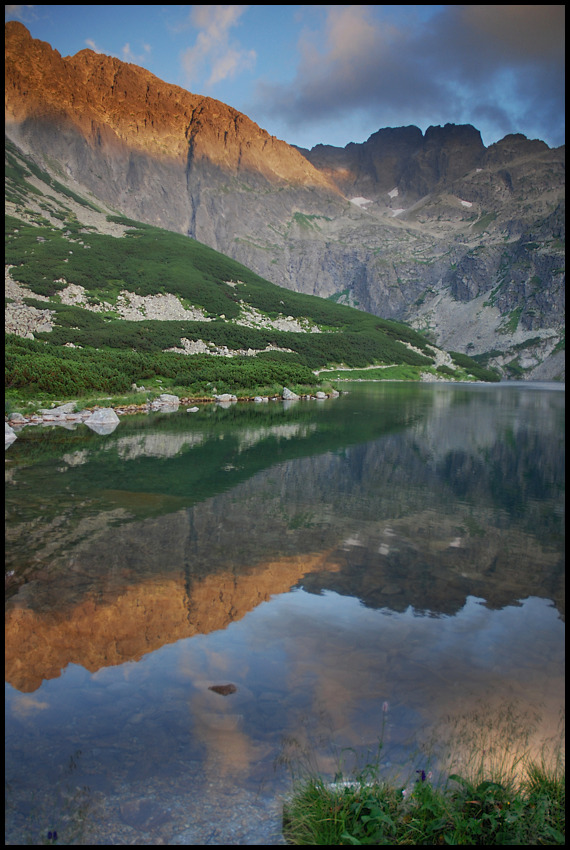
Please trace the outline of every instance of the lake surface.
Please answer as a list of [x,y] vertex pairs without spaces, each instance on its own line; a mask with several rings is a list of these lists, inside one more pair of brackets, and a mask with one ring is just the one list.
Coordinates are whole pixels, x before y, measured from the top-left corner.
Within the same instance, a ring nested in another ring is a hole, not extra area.
[[556,385],[353,383],[338,400],[203,406],[199,412],[126,417],[108,437],[95,434],[85,426],[25,428],[6,452],[6,844],[47,843],[55,830],[58,843],[131,844],[281,844],[281,807],[294,775],[310,764],[331,778],[375,758],[386,775],[426,766],[439,745],[454,745],[471,723],[502,735],[501,724],[513,723],[535,748],[556,733],[564,702],[564,390]]

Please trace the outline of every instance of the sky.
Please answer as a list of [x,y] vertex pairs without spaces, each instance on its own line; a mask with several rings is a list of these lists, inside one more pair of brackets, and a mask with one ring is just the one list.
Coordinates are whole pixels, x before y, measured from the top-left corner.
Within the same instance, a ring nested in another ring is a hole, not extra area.
[[270,134],[300,147],[310,148],[320,143],[342,147],[351,142],[362,142],[381,128],[414,125],[422,129],[447,123],[470,124],[479,129],[486,147],[512,132],[543,140],[552,148],[564,143],[565,112],[564,89],[564,5],[421,5],[132,5],[6,5],[6,19],[24,22],[33,37],[46,41],[64,57],[87,48],[142,66],[161,79],[197,94],[213,97],[244,113]]

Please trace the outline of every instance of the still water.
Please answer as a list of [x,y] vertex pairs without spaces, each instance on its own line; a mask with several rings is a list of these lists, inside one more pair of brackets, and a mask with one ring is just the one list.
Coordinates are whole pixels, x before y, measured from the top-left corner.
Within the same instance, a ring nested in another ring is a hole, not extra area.
[[6,453],[6,843],[82,843],[105,844],[281,844],[281,804],[293,775],[309,764],[332,778],[374,757],[388,774],[426,763],[428,741],[441,740],[474,712],[488,726],[515,715],[526,723],[533,747],[555,734],[564,702],[564,390],[556,385],[440,385],[347,383],[348,393],[324,402],[206,405],[198,412],[126,417],[110,436],[95,435],[86,427],[25,428]]

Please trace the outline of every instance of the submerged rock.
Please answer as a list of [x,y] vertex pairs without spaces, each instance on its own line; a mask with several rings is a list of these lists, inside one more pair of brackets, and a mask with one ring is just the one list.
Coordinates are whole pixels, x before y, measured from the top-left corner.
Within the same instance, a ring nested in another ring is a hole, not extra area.
[[237,686],[231,683],[223,685],[217,685],[209,686],[208,689],[224,696],[237,692]]

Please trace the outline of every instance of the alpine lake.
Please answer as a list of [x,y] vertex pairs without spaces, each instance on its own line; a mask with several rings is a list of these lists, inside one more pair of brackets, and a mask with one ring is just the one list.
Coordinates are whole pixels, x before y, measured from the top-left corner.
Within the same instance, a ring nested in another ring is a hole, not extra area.
[[452,748],[461,764],[461,748],[495,735],[494,745],[540,749],[559,735],[564,709],[564,384],[438,384],[353,382],[336,400],[202,405],[198,411],[128,416],[105,437],[86,427],[26,426],[6,452],[6,844],[282,844],[282,805],[294,777],[311,768],[330,780],[372,763],[387,777],[439,765]]

